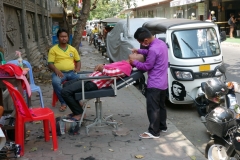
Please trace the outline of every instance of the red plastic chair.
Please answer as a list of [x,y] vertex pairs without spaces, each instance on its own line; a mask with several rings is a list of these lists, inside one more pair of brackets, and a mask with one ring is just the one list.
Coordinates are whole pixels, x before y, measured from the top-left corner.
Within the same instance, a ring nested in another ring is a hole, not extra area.
[[55,152],[58,148],[58,144],[57,140],[56,127],[54,114],[52,110],[48,108],[34,108],[30,109],[28,108],[24,99],[18,90],[15,89],[12,84],[4,80],[3,81],[4,85],[5,84],[14,103],[15,108],[16,112],[15,129],[15,143],[20,145],[21,147],[20,155],[23,156],[24,154],[24,133],[25,133],[24,129],[24,125],[26,122],[43,120],[45,141],[49,141],[50,140],[49,127],[49,123],[50,121],[52,134],[53,149]]
[[[57,94],[55,92],[53,88],[52,101],[52,107],[55,107],[58,100]],[[61,83],[63,84],[68,81],[64,81],[64,82]]]
[[58,100],[57,94],[55,92],[53,88],[52,101],[52,107],[55,107]]

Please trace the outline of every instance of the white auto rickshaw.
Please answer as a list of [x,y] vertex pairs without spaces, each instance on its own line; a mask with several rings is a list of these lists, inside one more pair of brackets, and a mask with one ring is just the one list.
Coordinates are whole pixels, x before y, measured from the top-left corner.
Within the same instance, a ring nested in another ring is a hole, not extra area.
[[149,21],[143,24],[143,27],[147,28],[154,35],[158,38],[162,40],[167,44],[168,48],[169,65],[168,70],[168,93],[169,99],[172,103],[177,104],[191,104],[195,101],[193,101],[202,82],[206,81],[212,77],[220,77],[222,74],[218,70],[218,66],[223,63],[223,56],[221,48],[220,43],[226,39],[226,35],[225,32],[221,32],[221,38],[219,32],[217,25],[211,22],[195,20],[183,19],[158,19],[153,21]]

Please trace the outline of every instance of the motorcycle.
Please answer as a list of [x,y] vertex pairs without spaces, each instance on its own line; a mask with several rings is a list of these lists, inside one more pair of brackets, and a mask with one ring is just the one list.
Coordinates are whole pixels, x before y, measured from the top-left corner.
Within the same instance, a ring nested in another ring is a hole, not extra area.
[[198,96],[195,101],[196,105],[199,107],[198,110],[201,114],[207,114],[201,116],[202,120],[208,131],[211,135],[211,140],[207,144],[205,151],[205,157],[211,160],[228,160],[226,159],[236,160],[240,159],[240,113],[240,107],[237,102],[237,99],[235,93],[240,93],[240,85],[236,82],[226,82],[225,70],[224,66],[219,66],[217,70],[225,76],[225,82],[220,77],[216,78],[216,77],[210,79],[206,82],[202,82],[200,89],[198,93]]
[[94,33],[93,38],[93,43],[96,49],[98,46],[98,36],[99,38],[98,33]]
[[211,111],[206,117],[206,121],[204,122],[207,129],[210,133],[211,135],[211,139],[207,144],[206,148],[205,149],[205,157],[210,160],[239,160],[240,158],[240,121],[233,110],[223,107],[217,107]]
[[[197,109],[199,115],[204,117],[209,113],[215,108],[219,106],[226,106],[227,108],[234,109],[234,105],[238,103],[235,92],[236,91],[238,91],[238,86],[237,82],[230,82],[226,82],[226,75],[225,75],[226,69],[224,65],[221,65],[216,68],[215,74],[219,76],[208,80],[207,82],[202,82],[201,85],[198,90],[196,96],[194,100],[195,103],[194,103]],[[233,88],[233,83],[235,84],[235,90]],[[225,77],[225,80],[223,80],[224,78]],[[231,83],[231,88],[230,86]]]

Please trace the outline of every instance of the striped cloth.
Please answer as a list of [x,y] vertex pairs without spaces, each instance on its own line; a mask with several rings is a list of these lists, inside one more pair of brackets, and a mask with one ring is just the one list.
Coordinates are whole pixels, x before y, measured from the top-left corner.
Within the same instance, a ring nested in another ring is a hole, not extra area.
[[[89,75],[89,77],[107,76],[116,77],[124,77],[127,75],[118,69],[113,68],[105,69],[104,67],[103,72],[96,71]],[[98,80],[92,80],[92,82],[96,84],[99,90],[100,89],[104,87],[108,87],[113,83],[113,79],[100,79]]]

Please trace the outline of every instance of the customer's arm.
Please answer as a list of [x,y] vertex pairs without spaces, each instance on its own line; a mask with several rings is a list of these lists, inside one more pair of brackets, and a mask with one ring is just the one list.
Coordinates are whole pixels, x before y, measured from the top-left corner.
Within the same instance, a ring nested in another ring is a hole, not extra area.
[[120,77],[118,76],[123,77],[125,77],[127,75],[118,69],[114,68],[107,68],[109,69],[104,68],[102,72],[103,74],[104,75],[112,77]]
[[109,69],[104,68],[104,64],[100,64],[95,67],[94,71],[98,71],[103,73],[103,75],[108,76],[114,77],[118,77],[118,76],[122,77],[126,76],[125,73],[124,73],[118,69],[114,68],[107,68]]

